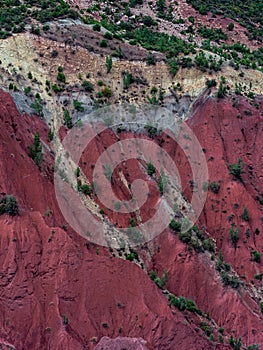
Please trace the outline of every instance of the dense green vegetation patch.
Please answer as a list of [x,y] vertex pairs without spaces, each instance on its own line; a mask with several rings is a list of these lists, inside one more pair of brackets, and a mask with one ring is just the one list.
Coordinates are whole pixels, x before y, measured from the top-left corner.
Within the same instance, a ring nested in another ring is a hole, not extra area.
[[[19,0],[0,0],[0,38],[3,39],[9,36],[13,33],[18,33],[24,31],[27,24],[32,24],[32,18],[42,23],[55,19],[60,18],[77,18],[78,14],[63,0],[57,1],[51,0],[47,1],[45,0],[41,1],[35,0],[24,0],[23,2]],[[34,27],[32,31],[37,35],[40,31],[35,28]]]
[[243,26],[247,28],[249,32],[252,39],[256,39],[263,40],[263,0],[223,0],[205,0],[207,1],[199,0],[187,0],[187,3],[192,5],[200,14],[204,15],[211,11],[215,15],[222,15],[230,18],[239,22]]

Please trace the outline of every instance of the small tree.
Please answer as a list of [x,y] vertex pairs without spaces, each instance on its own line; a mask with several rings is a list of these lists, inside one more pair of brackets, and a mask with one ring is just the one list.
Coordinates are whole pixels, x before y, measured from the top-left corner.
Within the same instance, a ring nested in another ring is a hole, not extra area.
[[174,221],[176,220],[172,219],[169,225],[170,229],[175,232],[180,232],[181,228],[181,223],[178,221]]
[[67,82],[66,81],[66,78],[64,73],[62,72],[58,72],[57,76],[57,80],[63,83]]
[[226,96],[226,91],[227,93],[226,87],[222,81],[221,80],[217,94],[218,99],[219,98],[222,98]]
[[109,98],[113,96],[113,94],[112,90],[108,87],[104,87],[101,91],[103,97]]
[[234,23],[231,22],[228,26],[227,28],[229,31],[233,31],[234,27]]
[[51,141],[52,141],[54,137],[54,133],[50,128],[48,135],[48,140]]
[[252,257],[253,261],[255,261],[259,263],[261,262],[261,253],[260,253],[256,251],[254,251],[253,254],[253,259]]
[[236,249],[236,246],[239,239],[239,231],[237,227],[235,229],[234,226],[231,226],[229,230],[230,237],[233,244]]
[[156,170],[154,166],[150,161],[147,165],[147,172],[149,176],[151,176],[156,173]]
[[91,190],[89,185],[85,184],[81,186],[81,190],[83,194],[88,195],[92,194],[91,193]]
[[244,167],[244,163],[243,163],[241,158],[238,158],[238,160],[237,164],[228,164],[229,170],[229,174],[233,175],[234,176],[239,180],[242,181],[242,174],[246,173],[245,172],[243,169]]
[[83,87],[85,91],[89,92],[93,92],[94,88],[93,84],[90,82],[86,80],[84,80],[82,84],[82,88]]
[[30,146],[29,156],[33,159],[36,164],[36,165],[40,166],[42,159],[42,145],[40,139],[39,133],[37,131],[36,134],[34,136],[34,142],[32,146]]
[[242,217],[243,220],[248,222],[249,220],[249,213],[247,207],[244,207]]
[[96,31],[100,32],[101,31],[101,27],[100,24],[97,23],[93,25],[93,30]]
[[235,340],[231,334],[229,341],[230,346],[235,350],[240,350],[242,346],[242,342],[240,338],[236,338]]
[[210,185],[210,187],[211,191],[215,193],[216,194],[219,192],[220,188],[220,184],[216,182],[212,182]]
[[83,104],[79,101],[77,100],[73,100],[73,105],[75,109],[79,112],[83,112],[84,110]]
[[218,84],[217,83],[215,79],[210,79],[212,80],[207,80],[206,82],[206,86],[209,88],[214,87]]
[[168,62],[169,70],[172,76],[174,77],[176,74],[178,70],[178,66],[179,68],[178,64],[177,59],[170,59],[172,60],[168,60]]
[[75,176],[78,178],[80,175],[80,169],[78,166],[75,171]]
[[66,108],[64,111],[64,124],[67,128],[71,129],[73,126],[73,124],[71,116],[68,110]]
[[156,63],[156,61],[153,55],[151,54],[149,54],[146,59],[147,66],[148,65],[155,65]]
[[112,57],[111,56],[107,56],[106,59],[106,63],[107,73],[111,73],[110,72],[112,68]]
[[0,215],[6,213],[11,216],[14,216],[18,215],[18,210],[19,212],[17,201],[15,197],[10,195],[6,196],[4,196],[0,201]]

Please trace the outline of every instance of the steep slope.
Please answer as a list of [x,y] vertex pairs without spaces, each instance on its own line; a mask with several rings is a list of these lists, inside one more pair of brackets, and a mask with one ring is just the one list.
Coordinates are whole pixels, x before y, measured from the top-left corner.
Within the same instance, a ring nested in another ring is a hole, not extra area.
[[[47,145],[44,160],[40,170],[28,156],[28,146],[32,144],[34,131],[39,130],[42,142],[47,144],[47,128],[38,118],[20,115],[9,95],[1,90],[0,122],[1,126],[1,180],[1,195],[12,194],[18,199],[20,214],[13,219],[5,214],[0,217],[1,233],[0,241],[1,287],[1,339],[19,349],[93,349],[102,336],[114,338],[120,335],[131,337],[140,337],[146,340],[149,349],[174,349],[178,346],[183,349],[193,348],[197,349],[228,348],[221,345],[212,343],[202,335],[198,326],[198,316],[184,314],[169,308],[167,298],[148,277],[142,269],[130,262],[112,257],[105,249],[96,250],[92,244],[88,245],[65,225],[57,208],[52,185],[52,164]],[[189,316],[194,318],[189,323]]]
[[[154,255],[152,268],[157,269],[161,273],[167,269],[169,277],[168,289],[177,295],[183,295],[189,298],[193,298],[203,310],[209,312],[210,316],[227,331],[241,338],[246,344],[257,343],[262,346],[262,326],[263,320],[260,304],[262,300],[262,285],[261,278],[263,272],[262,263],[254,261],[254,252],[263,252],[262,231],[263,208],[262,203],[262,178],[263,174],[262,147],[263,122],[262,117],[262,98],[258,99],[258,110],[242,98],[235,96],[233,100],[208,98],[195,104],[193,116],[189,120],[189,124],[197,136],[205,152],[208,164],[210,183],[217,182],[220,186],[219,192],[215,193],[209,187],[207,200],[198,224],[206,236],[216,239],[217,255],[221,251],[224,259],[239,276],[240,284],[238,288],[225,287],[222,279],[224,272],[215,270],[219,260],[213,255],[192,252],[173,235],[163,235],[158,241],[159,252]],[[239,157],[244,163],[244,173],[241,181],[229,174],[229,164],[237,163]],[[181,168],[181,173],[185,181],[185,186],[184,190],[187,196],[191,198],[191,190],[189,183],[191,176],[181,163],[180,152],[176,162]],[[238,239],[236,247],[232,242],[230,232],[231,227],[238,230]],[[248,208],[249,218],[243,219],[244,207]]]

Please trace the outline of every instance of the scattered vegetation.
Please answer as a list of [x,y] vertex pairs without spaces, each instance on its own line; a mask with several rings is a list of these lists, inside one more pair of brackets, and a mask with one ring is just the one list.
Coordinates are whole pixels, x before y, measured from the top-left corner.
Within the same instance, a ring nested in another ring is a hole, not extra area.
[[186,299],[186,298],[182,296],[176,297],[175,295],[171,294],[168,295],[169,304],[170,306],[173,305],[179,309],[180,311],[184,311],[187,310],[191,312],[197,313],[201,315],[202,313],[202,311],[201,310],[197,308],[197,306],[194,301],[190,299]]
[[153,280],[160,289],[163,289],[166,284],[168,280],[168,273],[166,270],[163,274],[162,278],[159,278],[157,272],[158,271],[153,270],[151,271],[150,272],[150,276],[151,280]]
[[221,278],[224,285],[226,286],[230,286],[235,289],[239,287],[240,283],[238,278],[235,276],[230,274],[231,270],[231,266],[227,263],[224,261],[223,256],[221,251],[220,250],[218,258],[216,262],[216,268],[220,273]]
[[230,346],[235,350],[240,350],[242,346],[242,343],[241,338],[233,338],[233,337],[231,334],[229,341]]

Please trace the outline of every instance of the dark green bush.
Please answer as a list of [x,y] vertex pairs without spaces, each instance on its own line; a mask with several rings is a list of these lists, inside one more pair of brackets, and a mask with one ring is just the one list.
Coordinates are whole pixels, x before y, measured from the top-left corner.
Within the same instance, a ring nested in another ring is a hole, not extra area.
[[220,184],[216,182],[212,182],[211,184],[210,182],[210,187],[211,191],[215,193],[216,194],[219,192],[220,188]]
[[244,207],[242,217],[243,220],[248,222],[250,220],[249,215],[249,213],[247,207]]
[[154,166],[150,161],[148,164],[147,162],[147,172],[149,176],[151,176],[156,173],[156,170]]
[[253,259],[252,257],[253,261],[255,261],[259,263],[261,262],[261,256],[262,254],[256,251],[254,251],[253,254]]
[[36,165],[40,166],[42,161],[42,145],[40,140],[40,136],[38,132],[36,132],[36,134],[34,136],[34,142],[32,146],[30,146],[29,153],[30,157],[33,159],[36,164]]
[[242,174],[246,173],[245,172],[243,169],[244,167],[244,163],[243,163],[241,158],[238,158],[238,160],[236,164],[228,164],[229,170],[229,174],[233,175],[234,176],[239,180],[242,181]]
[[71,129],[73,126],[72,118],[69,111],[66,108],[64,111],[64,125],[69,129]]
[[92,83],[86,80],[84,80],[82,84],[82,88],[83,87],[85,91],[89,92],[93,92],[94,91],[94,87]]
[[181,223],[178,221],[174,221],[176,220],[172,219],[169,225],[170,229],[175,232],[180,232],[181,230]]
[[15,197],[11,195],[7,195],[7,196],[2,197],[0,201],[0,215],[6,213],[11,216],[15,216],[18,215],[19,210],[17,201]]

